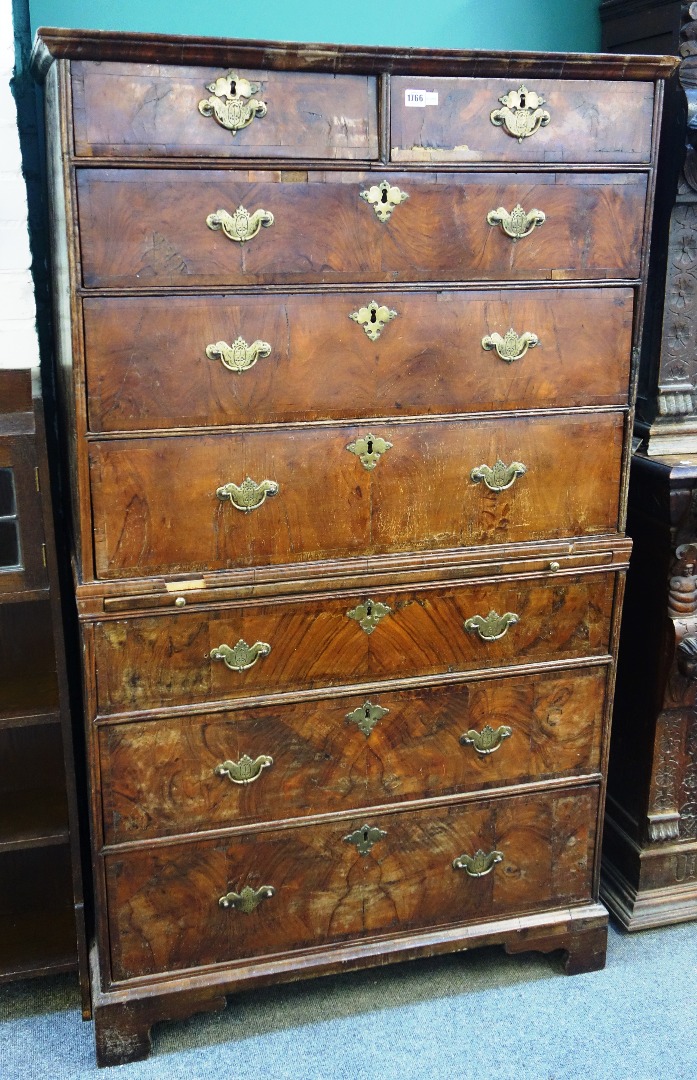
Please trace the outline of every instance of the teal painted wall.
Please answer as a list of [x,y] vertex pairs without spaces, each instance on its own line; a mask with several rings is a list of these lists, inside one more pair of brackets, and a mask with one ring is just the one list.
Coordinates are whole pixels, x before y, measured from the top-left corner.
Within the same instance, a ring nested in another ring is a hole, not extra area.
[[601,43],[597,0],[431,0],[255,0],[201,3],[194,0],[119,0],[30,0],[31,27],[46,26],[193,35],[435,48],[565,51],[597,51]]

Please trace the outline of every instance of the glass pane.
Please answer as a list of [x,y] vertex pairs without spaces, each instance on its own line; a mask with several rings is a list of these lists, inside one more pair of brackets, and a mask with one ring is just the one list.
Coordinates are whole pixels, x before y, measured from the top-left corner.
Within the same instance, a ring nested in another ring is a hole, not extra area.
[[11,468],[0,468],[0,517],[15,514],[15,501],[13,471]]
[[19,566],[19,540],[18,529],[16,520],[4,521],[0,520],[0,568],[13,568]]

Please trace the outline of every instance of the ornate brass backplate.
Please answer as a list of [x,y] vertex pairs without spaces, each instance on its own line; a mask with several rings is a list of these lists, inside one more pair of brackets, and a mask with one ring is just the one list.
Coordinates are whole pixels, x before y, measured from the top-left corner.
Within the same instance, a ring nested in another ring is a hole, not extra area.
[[470,729],[460,737],[460,744],[465,745],[472,745],[477,753],[483,756],[488,755],[498,750],[504,740],[512,735],[512,728],[506,725],[502,725],[495,729],[487,723],[479,733],[474,729]]
[[370,433],[359,438],[345,447],[348,451],[358,456],[365,469],[371,471],[376,467],[382,455],[392,448],[394,444]]
[[389,709],[373,704],[368,699],[363,706],[358,707],[346,715],[346,719],[356,724],[362,733],[367,737],[370,735],[377,722],[389,713]]
[[263,209],[259,209],[250,214],[241,204],[233,214],[221,209],[209,215],[206,220],[207,226],[214,231],[222,230],[225,236],[234,241],[243,243],[255,238],[262,226],[267,228],[274,224],[274,217],[272,213]]
[[355,845],[359,853],[363,856],[368,854],[376,842],[385,837],[387,833],[381,829],[365,824],[343,838],[344,841]]
[[472,469],[470,474],[471,480],[475,483],[483,481],[488,489],[496,493],[506,490],[512,486],[518,477],[524,475],[527,470],[523,463],[515,461],[506,466],[501,459],[497,459],[493,467],[484,464]]
[[374,602],[370,599],[358,605],[353,609],[347,612],[348,617],[355,620],[364,631],[368,635],[372,633],[382,618],[391,613],[391,606],[378,602]]
[[503,860],[504,856],[502,852],[495,850],[487,854],[482,849],[478,849],[473,856],[464,854],[454,860],[452,865],[454,869],[462,869],[471,877],[483,877],[490,873],[494,866]]
[[279,491],[279,485],[274,481],[266,479],[257,483],[247,476],[240,486],[230,482],[216,489],[216,496],[221,501],[230,501],[238,510],[247,513],[261,506],[265,501],[267,497],[275,496]]
[[385,180],[378,184],[372,186],[368,189],[360,192],[360,197],[372,206],[378,219],[382,222],[388,221],[394,208],[408,199],[409,195],[401,190],[396,186],[390,185],[389,181]]
[[231,908],[245,914],[252,914],[263,900],[270,898],[276,894],[273,886],[264,885],[257,889],[245,886],[239,893],[232,891],[219,898],[219,905],[223,908]]
[[476,632],[482,640],[489,641],[498,640],[506,634],[510,626],[519,622],[520,618],[517,614],[508,612],[500,616],[494,609],[485,617],[478,615],[468,618],[464,623],[464,629],[469,632]]
[[383,305],[379,305],[373,300],[367,305],[348,315],[352,320],[362,326],[367,336],[374,341],[378,339],[385,325],[397,316],[397,312]]
[[482,337],[482,347],[486,350],[495,350],[498,356],[507,363],[520,359],[525,355],[529,348],[533,348],[539,344],[539,338],[535,334],[527,331],[519,336],[514,329],[510,328],[503,337],[496,332]]
[[250,345],[240,336],[230,345],[223,341],[219,341],[206,346],[206,356],[212,360],[220,360],[224,367],[231,371],[239,373],[245,371],[254,366],[259,358],[269,356],[271,352],[271,345],[261,340],[256,340]]
[[261,774],[263,769],[270,767],[273,763],[273,757],[266,755],[260,755],[254,760],[244,753],[237,762],[228,760],[216,766],[214,771],[217,776],[228,776],[231,782],[242,785],[247,785],[257,780]]
[[529,235],[537,227],[543,225],[547,217],[542,211],[535,209],[526,212],[521,205],[517,204],[510,213],[503,207],[490,211],[487,215],[487,222],[492,226],[500,225],[505,233],[515,241]]
[[534,91],[529,91],[523,84],[518,90],[512,90],[498,99],[503,108],[492,111],[490,115],[491,122],[496,126],[500,126],[510,135],[518,139],[519,143],[532,135],[542,127],[548,126],[550,119],[549,111],[540,108],[546,101]]
[[249,647],[242,638],[233,647],[223,644],[211,650],[210,657],[214,660],[222,660],[229,669],[240,672],[251,668],[259,658],[269,655],[271,648],[269,644],[258,641]]
[[261,90],[260,84],[240,77],[235,71],[231,70],[205,87],[213,96],[198,102],[199,112],[206,117],[214,116],[215,120],[234,135],[239,131],[249,126],[255,117],[263,118],[268,110],[265,102],[258,100],[251,100],[253,95]]

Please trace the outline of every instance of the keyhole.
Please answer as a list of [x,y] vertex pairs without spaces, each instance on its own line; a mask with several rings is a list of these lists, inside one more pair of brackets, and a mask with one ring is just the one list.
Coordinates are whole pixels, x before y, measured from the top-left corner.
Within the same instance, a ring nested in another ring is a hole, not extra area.
[[364,712],[365,718],[366,720],[370,720],[370,708],[367,706],[364,707]]
[[373,309],[370,314],[370,321],[373,323],[377,322],[376,311]]
[[526,106],[526,96],[523,92],[520,96],[520,107],[524,109]]
[[367,842],[369,838],[369,828],[365,825],[362,830],[361,829],[363,840],[365,842]]
[[366,614],[369,616],[373,615],[372,614],[372,602],[368,601],[366,605]]
[[367,442],[367,450],[369,454],[373,454],[373,442],[370,438]]
[[230,85],[230,95],[235,97],[236,93],[236,82],[231,80]]
[[388,200],[387,195],[387,190],[383,188],[382,190],[381,197],[381,202],[386,204]]

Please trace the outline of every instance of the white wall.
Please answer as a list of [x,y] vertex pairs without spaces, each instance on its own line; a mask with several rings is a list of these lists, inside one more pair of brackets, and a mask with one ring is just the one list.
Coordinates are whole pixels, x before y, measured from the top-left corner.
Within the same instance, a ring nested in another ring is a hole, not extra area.
[[39,357],[34,290],[30,269],[31,263],[27,218],[27,193],[22,173],[16,108],[10,85],[14,64],[14,44],[11,0],[0,0],[0,367],[29,367],[38,365]]

